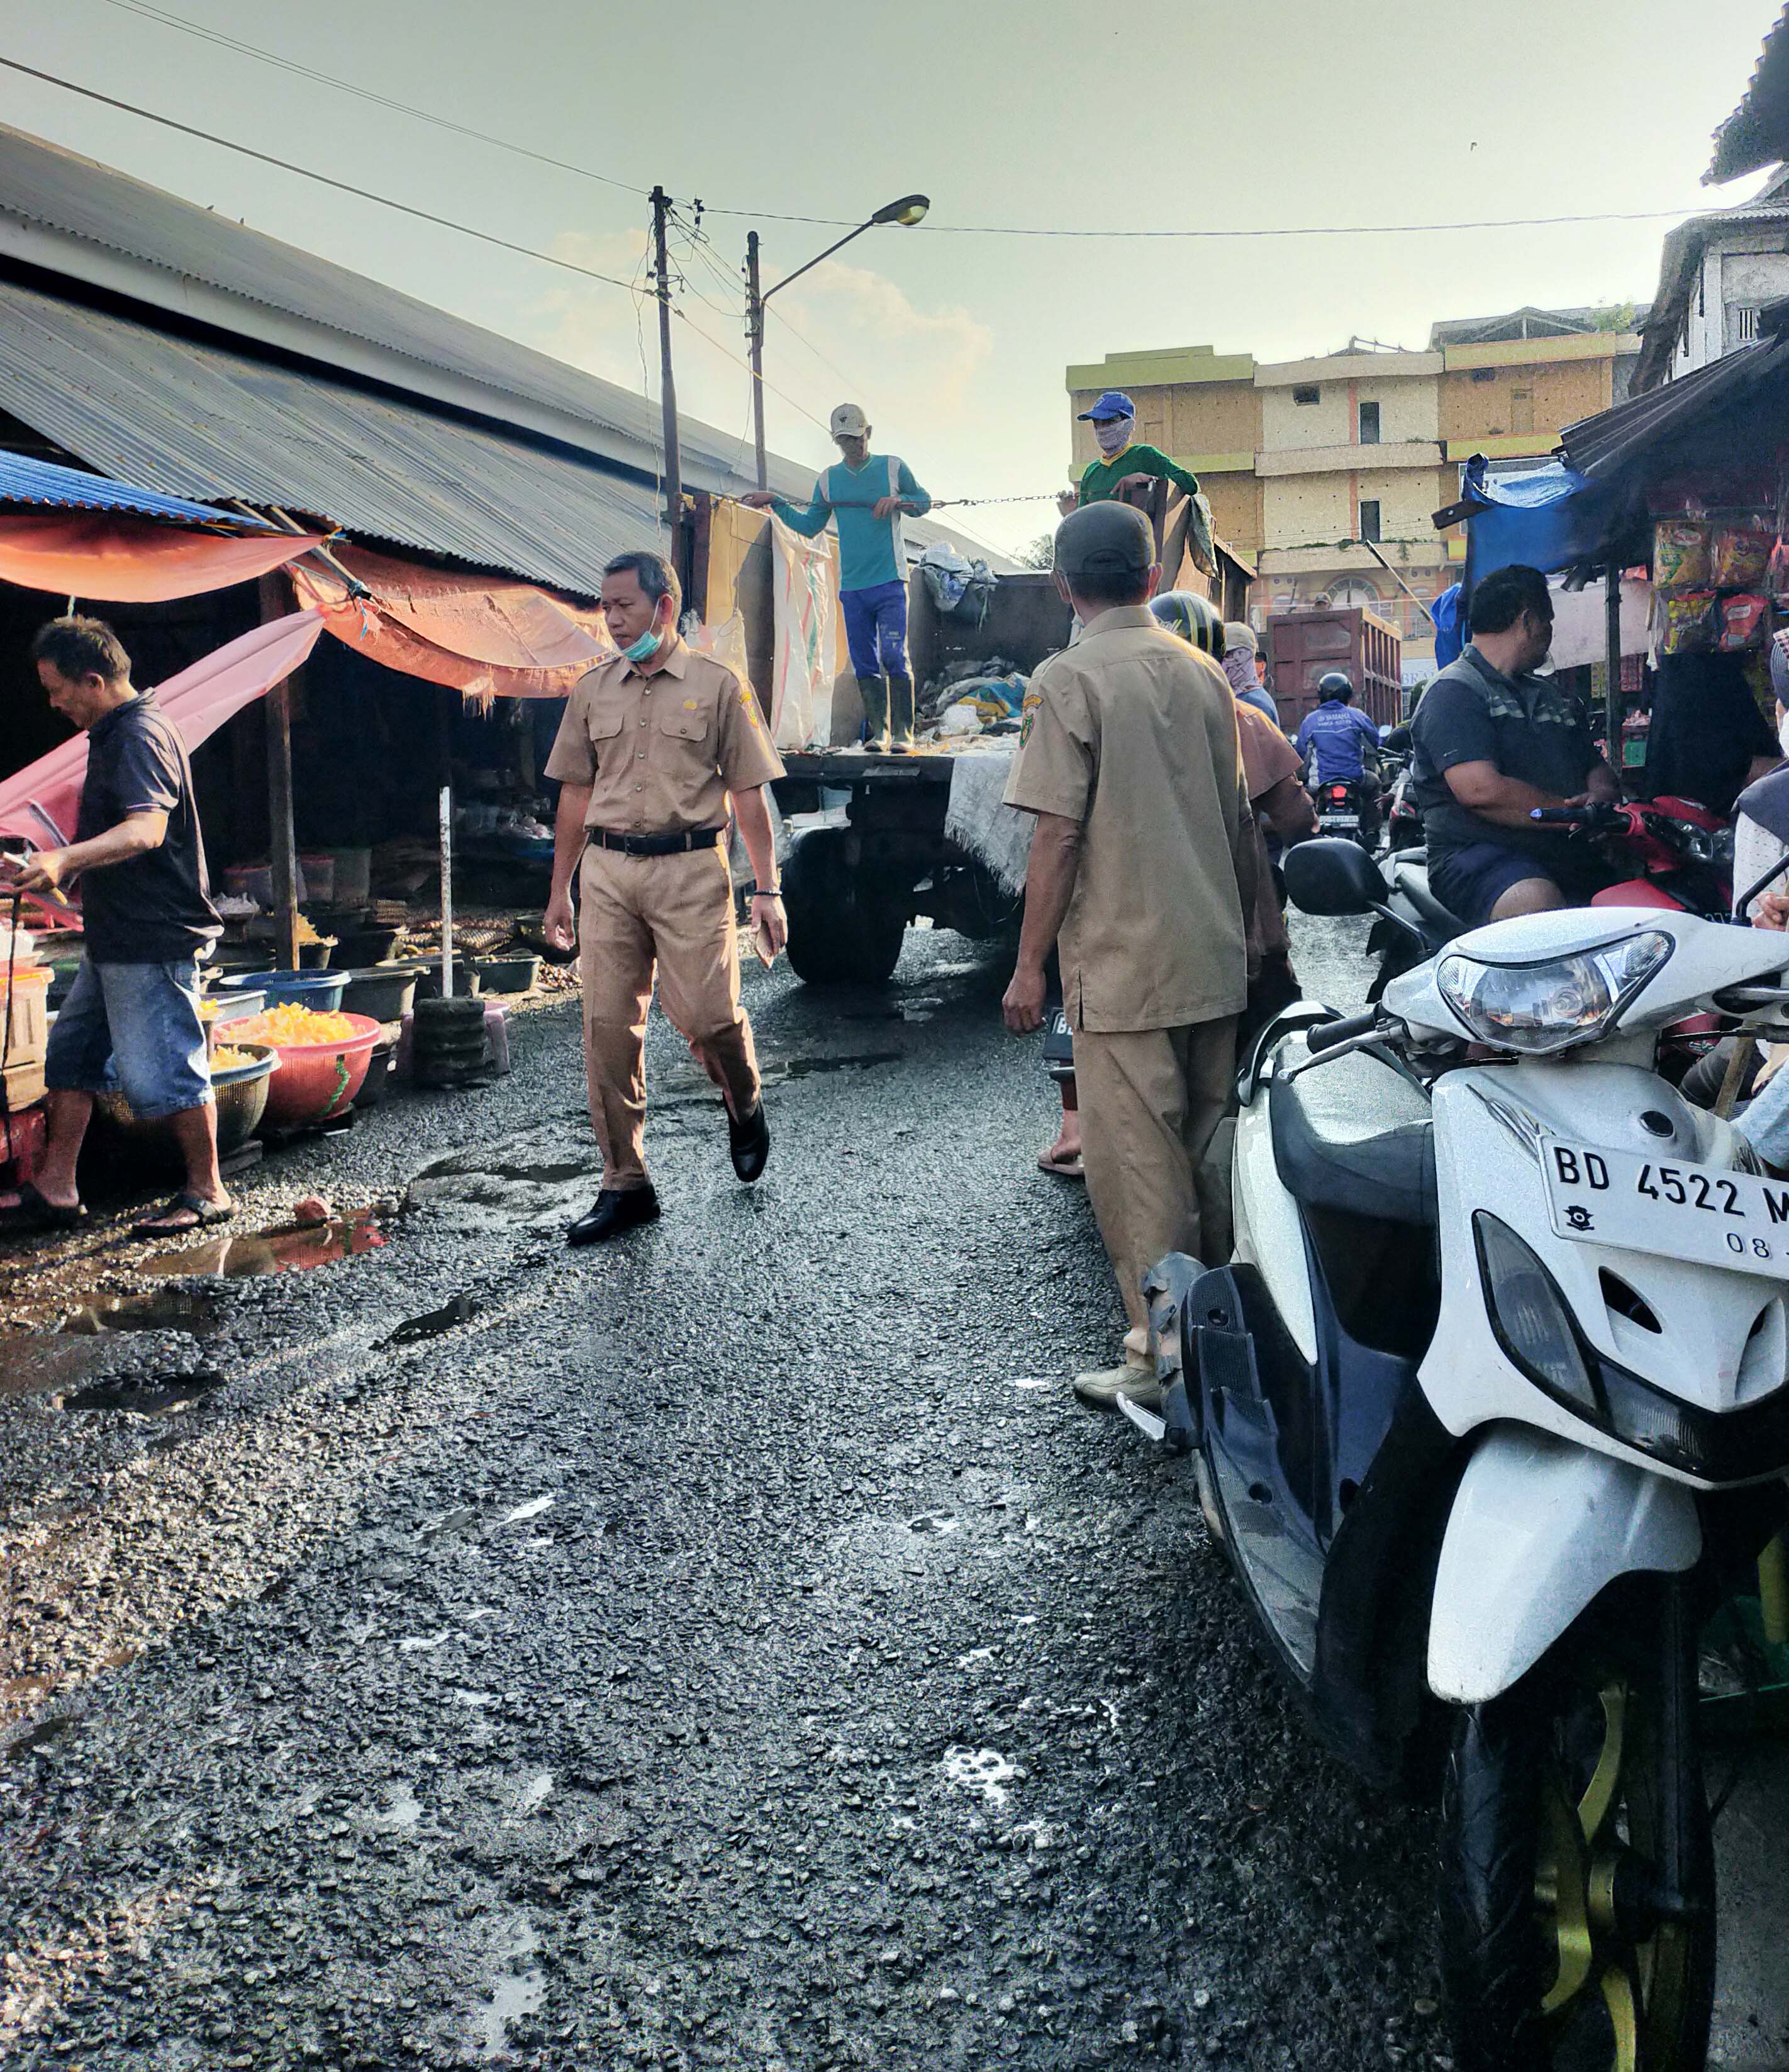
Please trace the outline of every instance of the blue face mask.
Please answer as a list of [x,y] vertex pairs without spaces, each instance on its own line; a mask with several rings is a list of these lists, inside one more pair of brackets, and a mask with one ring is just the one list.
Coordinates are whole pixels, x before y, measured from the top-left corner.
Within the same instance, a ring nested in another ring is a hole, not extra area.
[[662,644],[664,636],[655,629],[649,627],[622,652],[624,658],[631,662],[639,662],[649,659],[657,652]]

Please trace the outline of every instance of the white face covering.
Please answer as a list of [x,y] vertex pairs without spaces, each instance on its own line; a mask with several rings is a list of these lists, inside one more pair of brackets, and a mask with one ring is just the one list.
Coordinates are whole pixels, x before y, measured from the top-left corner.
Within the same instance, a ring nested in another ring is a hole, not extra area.
[[1129,417],[1096,421],[1094,427],[1096,438],[1102,454],[1108,458],[1121,451],[1130,441],[1135,419]]

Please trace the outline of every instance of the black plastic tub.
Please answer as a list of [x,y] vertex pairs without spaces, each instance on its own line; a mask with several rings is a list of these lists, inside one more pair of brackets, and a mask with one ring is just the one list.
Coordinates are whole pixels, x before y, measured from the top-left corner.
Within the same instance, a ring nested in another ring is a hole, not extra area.
[[537,954],[516,954],[479,960],[475,968],[485,994],[519,994],[531,991],[537,983],[541,960]]
[[364,1015],[381,1023],[398,1022],[413,1005],[418,975],[412,968],[395,965],[348,969],[341,1004],[344,1012]]

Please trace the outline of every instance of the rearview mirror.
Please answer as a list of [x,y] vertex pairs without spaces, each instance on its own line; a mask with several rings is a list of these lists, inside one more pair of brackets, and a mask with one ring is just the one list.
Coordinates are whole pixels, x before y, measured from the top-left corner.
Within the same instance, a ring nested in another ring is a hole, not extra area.
[[1335,916],[1367,913],[1386,902],[1390,891],[1375,861],[1358,843],[1341,839],[1318,837],[1298,843],[1284,853],[1281,865],[1289,896],[1301,911],[1316,915]]

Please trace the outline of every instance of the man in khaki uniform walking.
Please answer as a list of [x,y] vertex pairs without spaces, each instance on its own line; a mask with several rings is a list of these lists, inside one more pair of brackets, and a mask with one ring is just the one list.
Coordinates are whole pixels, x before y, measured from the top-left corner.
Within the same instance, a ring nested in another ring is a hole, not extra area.
[[1130,1322],[1124,1366],[1076,1377],[1076,1394],[1098,1408],[1156,1397],[1141,1286],[1143,1274],[1168,1252],[1199,1252],[1200,1220],[1195,1175],[1228,1101],[1236,1018],[1246,1003],[1248,954],[1239,872],[1249,823],[1241,790],[1233,695],[1220,668],[1162,628],[1147,608],[1159,577],[1147,522],[1131,507],[1104,501],[1071,513],[1055,535],[1056,584],[1083,623],[1080,642],[1045,661],[1032,678],[1007,804],[1036,815],[1018,967],[1003,1005],[1007,1026],[1022,1034],[1041,1025],[1047,952],[1059,936],[1066,1010],[1073,1031],[1088,1192]]
[[[591,669],[574,689],[545,772],[560,781],[553,880],[544,932],[557,948],[579,942],[589,1109],[605,1167],[595,1205],[569,1228],[572,1244],[595,1243],[657,1218],[660,1210],[644,1161],[645,1024],[656,969],[664,1008],[726,1101],[734,1168],[748,1185],[763,1172],[770,1144],[750,1025],[741,1007],[731,886],[725,851],[730,800],[755,874],[751,921],[778,950],[786,938],[764,784],[783,774],[751,689],[716,660],[691,652],[677,634],[681,592],[672,567],[656,553],[620,554],[604,571],[600,602],[619,654]],[[581,906],[574,924],[570,886],[578,870]]]

